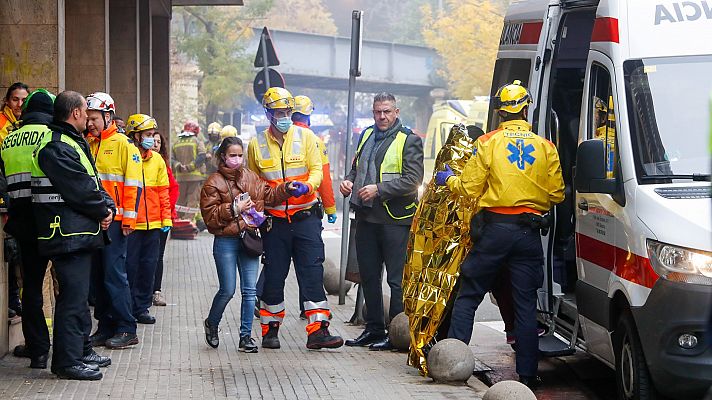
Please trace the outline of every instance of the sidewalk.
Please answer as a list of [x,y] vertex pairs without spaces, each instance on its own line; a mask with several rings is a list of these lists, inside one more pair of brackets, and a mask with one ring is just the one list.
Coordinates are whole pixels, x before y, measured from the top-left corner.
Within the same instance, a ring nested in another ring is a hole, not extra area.
[[[265,399],[480,399],[487,387],[473,377],[465,385],[455,386],[436,384],[430,379],[419,376],[416,370],[406,365],[405,353],[371,352],[366,349],[344,347],[337,350],[310,351],[306,349],[305,322],[298,319],[297,288],[294,273],[290,274],[286,288],[287,314],[280,335],[282,348],[278,350],[261,349],[256,355],[237,352],[239,337],[239,292],[227,308],[221,327],[220,347],[214,351],[205,344],[202,325],[217,287],[217,280],[212,255],[212,236],[203,232],[195,241],[169,240],[166,252],[164,292],[169,305],[165,307],[153,307],[152,312],[157,318],[156,325],[139,325],[140,344],[132,349],[109,351],[104,348],[96,349],[100,354],[111,356],[113,364],[104,371],[104,380],[96,382],[81,382],[56,379],[48,370],[32,370],[27,367],[29,360],[15,358],[11,354],[0,360],[0,399],[95,399],[100,398],[123,399],[207,399],[218,398]],[[328,296],[333,313],[332,332],[341,335],[346,339],[356,337],[363,329],[346,324],[354,309],[355,292],[351,291],[344,306],[338,306],[338,297]],[[331,239],[326,241],[327,256],[338,250],[338,240]],[[254,319],[253,336],[259,336],[259,322]]]

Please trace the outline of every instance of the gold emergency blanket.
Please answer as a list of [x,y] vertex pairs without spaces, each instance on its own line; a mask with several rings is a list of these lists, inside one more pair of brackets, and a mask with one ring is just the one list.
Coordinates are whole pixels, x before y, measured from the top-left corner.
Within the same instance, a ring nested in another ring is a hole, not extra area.
[[[476,200],[455,195],[445,188],[435,185],[433,176],[420,202],[411,227],[408,245],[408,256],[404,267],[403,292],[405,313],[409,316],[410,332],[410,348],[408,364],[419,369],[422,376],[428,374],[425,356],[434,343],[434,339],[446,313],[448,304],[459,275],[460,265],[470,250],[471,240],[469,235],[471,219],[475,212]],[[464,125],[456,125],[451,130],[447,140],[437,157],[434,171],[443,170],[445,163],[449,165],[456,175],[460,175],[473,150],[475,142],[470,138]]]

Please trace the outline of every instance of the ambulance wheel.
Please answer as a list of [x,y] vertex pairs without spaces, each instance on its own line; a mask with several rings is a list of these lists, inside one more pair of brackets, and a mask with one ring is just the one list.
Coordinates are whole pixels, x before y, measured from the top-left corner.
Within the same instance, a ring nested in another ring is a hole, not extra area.
[[660,399],[653,385],[648,369],[632,315],[629,310],[624,310],[619,319],[616,329],[613,333],[613,341],[616,360],[615,369],[618,399],[623,400],[655,400]]

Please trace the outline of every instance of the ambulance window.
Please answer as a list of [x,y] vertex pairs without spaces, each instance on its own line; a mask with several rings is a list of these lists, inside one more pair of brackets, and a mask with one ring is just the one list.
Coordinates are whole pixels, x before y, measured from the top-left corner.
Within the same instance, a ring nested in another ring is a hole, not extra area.
[[616,109],[613,98],[610,74],[606,68],[595,63],[592,67],[590,78],[590,92],[591,96],[589,102],[588,134],[587,139],[598,139],[604,142],[606,149],[606,167],[608,179],[616,177],[616,171],[618,163],[616,132]]
[[[531,59],[527,58],[513,59],[499,59],[496,61],[493,79],[489,98],[493,98],[500,87],[515,80],[520,80],[525,87],[529,87],[529,79],[531,68]],[[488,125],[488,130],[495,130],[499,122],[495,112],[492,108],[493,102],[490,101]]]

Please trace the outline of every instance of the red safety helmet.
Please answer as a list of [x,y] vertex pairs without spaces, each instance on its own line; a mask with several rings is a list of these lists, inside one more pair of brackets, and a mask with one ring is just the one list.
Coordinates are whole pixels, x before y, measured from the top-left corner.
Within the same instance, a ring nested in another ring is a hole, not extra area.
[[200,133],[200,128],[197,122],[193,121],[188,121],[184,124],[183,131],[184,132],[191,132],[197,135]]

